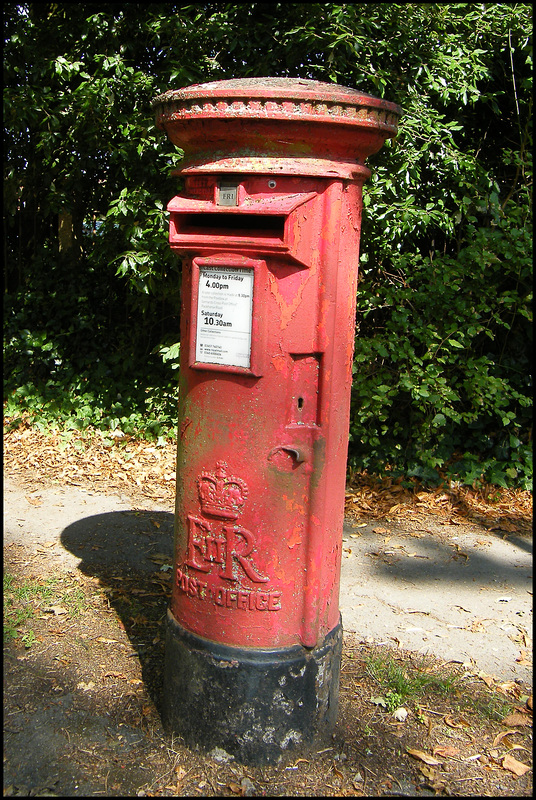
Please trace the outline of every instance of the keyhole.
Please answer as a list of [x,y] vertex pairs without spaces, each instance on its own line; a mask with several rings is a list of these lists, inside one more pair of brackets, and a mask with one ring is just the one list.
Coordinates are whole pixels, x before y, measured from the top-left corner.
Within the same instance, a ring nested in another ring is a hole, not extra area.
[[298,397],[297,402],[298,409],[300,410],[303,408],[304,402],[304,398],[302,397]]

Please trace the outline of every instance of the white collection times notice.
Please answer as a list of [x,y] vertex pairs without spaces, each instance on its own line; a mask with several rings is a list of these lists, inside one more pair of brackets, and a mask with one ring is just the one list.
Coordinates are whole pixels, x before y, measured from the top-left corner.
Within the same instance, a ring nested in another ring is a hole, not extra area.
[[252,269],[200,267],[199,273],[196,342],[196,362],[250,368],[254,272]]

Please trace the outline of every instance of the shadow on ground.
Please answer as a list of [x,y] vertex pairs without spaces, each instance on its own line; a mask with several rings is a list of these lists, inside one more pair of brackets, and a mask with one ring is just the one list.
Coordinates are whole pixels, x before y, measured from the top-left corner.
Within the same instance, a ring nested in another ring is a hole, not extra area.
[[166,512],[138,511],[121,511],[88,517],[69,525],[61,534],[62,546],[81,560],[78,569],[85,575],[98,579],[101,589],[106,593],[110,605],[115,611],[141,664],[143,679],[155,707],[161,713],[164,648],[163,626],[170,595],[173,552],[173,514]]
[[[354,549],[367,550],[369,555],[378,555],[382,557],[369,562],[367,569],[370,578],[379,577],[402,579],[424,587],[429,583],[440,580],[446,585],[472,587],[477,580],[491,585],[493,580],[523,590],[531,590],[530,570],[526,559],[518,559],[525,553],[531,556],[533,551],[532,537],[517,535],[497,537],[486,532],[482,534],[483,549],[479,551],[475,546],[475,541],[468,541],[463,531],[456,539],[441,539],[431,534],[412,541],[407,549],[414,552],[412,557],[403,549],[394,551],[370,530],[359,535],[359,541],[353,540]],[[403,539],[405,531],[391,524],[392,539]],[[344,533],[356,536],[353,530],[349,528]]]

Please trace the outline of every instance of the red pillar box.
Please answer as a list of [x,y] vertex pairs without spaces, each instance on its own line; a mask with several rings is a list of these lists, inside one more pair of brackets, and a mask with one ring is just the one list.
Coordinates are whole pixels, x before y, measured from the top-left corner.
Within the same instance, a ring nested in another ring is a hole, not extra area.
[[399,106],[341,86],[300,79],[258,78],[207,83],[169,92],[155,99],[157,125],[184,151],[184,191],[170,201],[170,246],[184,256],[174,577],[167,636],[164,704],[166,725],[192,745],[223,748],[244,763],[276,763],[297,748],[311,747],[332,730],[336,720],[342,633],[338,602],[355,317],[362,183],[370,174],[363,161],[396,133]]

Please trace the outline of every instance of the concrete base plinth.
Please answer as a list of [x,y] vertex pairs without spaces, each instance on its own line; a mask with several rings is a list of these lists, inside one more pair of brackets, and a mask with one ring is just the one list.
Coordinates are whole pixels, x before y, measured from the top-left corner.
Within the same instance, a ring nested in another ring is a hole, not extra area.
[[340,622],[317,647],[311,650],[298,646],[292,648],[267,650],[230,647],[203,639],[185,630],[168,611],[163,710],[163,721],[167,731],[179,734],[189,747],[199,747],[206,752],[219,747],[243,764],[256,765],[280,764],[298,751],[302,752],[326,741],[332,732],[336,721],[339,691],[339,677],[342,648],[342,626]]

